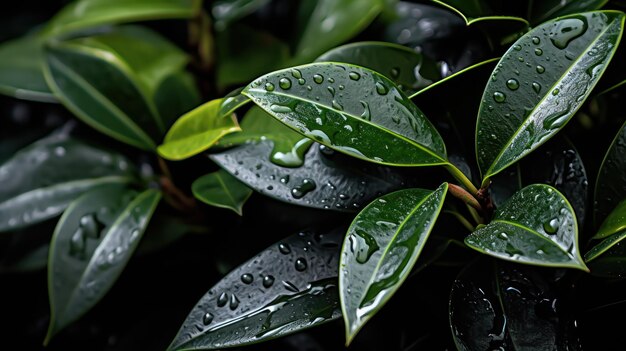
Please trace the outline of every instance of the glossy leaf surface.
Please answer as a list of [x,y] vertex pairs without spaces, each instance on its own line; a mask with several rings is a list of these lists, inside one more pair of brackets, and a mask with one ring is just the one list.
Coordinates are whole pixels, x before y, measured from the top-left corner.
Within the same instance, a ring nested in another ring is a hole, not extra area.
[[[121,27],[109,33],[52,44],[46,49],[44,71],[50,87],[63,104],[85,122],[98,130],[123,142],[145,149],[154,149],[156,141],[160,140],[165,130],[165,123],[156,109],[153,98],[161,82],[184,67],[187,61],[185,54],[156,33],[140,27]],[[146,59],[151,63],[145,65]]]
[[172,160],[179,160],[187,158],[197,154],[207,149],[217,142],[224,135],[240,130],[235,116],[231,114],[222,115],[221,110],[223,99],[216,99],[202,105],[179,118],[165,136],[164,143],[158,147],[159,154],[165,158]]
[[85,194],[70,205],[57,225],[51,243],[48,267],[48,281],[51,310],[51,319],[46,342],[59,331],[77,319],[97,303],[108,291],[122,272],[137,246],[161,196],[160,192],[150,189],[139,194],[124,187],[113,187],[109,186],[96,189]]
[[595,189],[594,202],[594,217],[596,224],[601,223],[607,216],[622,200],[626,199],[626,156],[626,124],[624,123],[614,139],[605,156],[599,171]]
[[363,326],[393,295],[409,275],[423,248],[443,205],[448,185],[445,183],[434,191],[419,189],[407,189],[388,194],[375,200],[358,214],[348,230],[342,249],[341,265],[339,284],[342,308],[346,329],[346,343],[349,344]]
[[251,195],[253,191],[234,177],[224,170],[221,170],[216,172],[208,174],[199,178],[193,182],[192,187],[193,194],[196,198],[209,205],[229,209],[242,216],[242,207]]
[[22,99],[35,101],[50,102],[56,102],[56,99],[50,91],[41,70],[43,39],[37,35],[30,35],[0,44],[0,93]]
[[501,207],[497,209],[493,220],[488,224],[476,230],[465,239],[465,243],[472,248],[483,253],[502,259],[515,262],[528,264],[572,268],[587,270],[580,256],[578,245],[578,228],[573,210],[565,197],[555,189],[547,185],[536,184],[525,187],[514,195]]
[[104,184],[116,183],[121,184],[131,182],[133,178],[133,169],[127,159],[120,155],[90,146],[62,135],[54,135],[43,139],[21,150],[0,166],[0,231],[12,230],[39,222],[57,216],[78,196],[91,188]]
[[335,48],[325,53],[316,59],[316,62],[342,62],[365,67],[380,73],[389,78],[408,95],[441,79],[441,75],[434,61],[423,55],[404,46],[383,42],[357,42]]
[[[592,12],[563,18],[540,25],[523,36],[507,51],[494,71],[484,92],[476,128],[476,152],[484,183],[491,177],[534,150],[559,131],[576,112],[597,82],[613,55],[621,36],[624,18],[621,12]],[[555,64],[553,59],[566,64]]]
[[600,239],[605,238],[618,232],[626,229],[626,199],[624,199],[607,217],[602,224],[593,239]]
[[183,18],[188,18],[193,16],[193,0],[79,0],[69,4],[54,17],[44,29],[44,35],[49,36],[57,36],[91,27],[121,23],[148,20]]
[[379,13],[382,9],[384,1],[378,0],[344,1],[338,0],[318,0],[312,13],[308,17],[308,21],[302,34],[296,50],[296,56],[300,57],[303,61],[313,58],[327,50],[340,44],[358,33],[368,25]]
[[275,149],[271,141],[263,141],[258,143],[246,144],[234,149],[211,155],[210,158],[249,187],[262,194],[285,202],[314,208],[353,212],[358,210],[378,196],[406,186],[412,178],[391,168],[378,166],[353,159],[335,152],[327,147],[316,144],[303,154],[303,165],[296,168],[282,166],[271,161]]
[[576,13],[598,10],[608,2],[608,0],[545,0],[541,1],[532,2],[530,16],[531,21],[535,23],[540,23],[553,18],[564,16]]
[[593,275],[608,278],[622,278],[626,277],[626,244],[624,240],[626,237],[626,229],[604,239],[598,243],[587,252],[584,257],[586,262],[590,269]]
[[345,228],[329,232],[317,231],[305,231],[291,236],[271,246],[232,271],[206,293],[191,311],[171,345],[169,350],[207,350],[251,344],[289,334],[316,325],[339,318],[341,314],[337,286],[337,278],[339,255],[339,247]]
[[221,0],[219,1],[215,1],[212,5],[211,13],[216,21],[216,25],[220,28],[240,18],[252,13],[268,3],[270,0]]
[[254,102],[276,118],[302,134],[339,151],[355,157],[383,164],[407,166],[414,166],[446,164],[445,146],[439,134],[418,108],[388,78],[368,69],[347,64],[325,63],[316,63],[274,72],[258,79],[244,89],[243,94],[251,97]]

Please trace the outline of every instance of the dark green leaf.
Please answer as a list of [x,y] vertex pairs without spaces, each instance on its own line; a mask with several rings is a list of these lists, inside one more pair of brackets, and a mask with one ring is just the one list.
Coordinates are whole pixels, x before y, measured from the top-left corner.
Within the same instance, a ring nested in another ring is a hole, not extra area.
[[212,6],[212,13],[213,17],[216,21],[216,26],[219,28],[223,27],[236,20],[252,13],[268,3],[270,0],[221,0],[213,2]]
[[341,316],[337,286],[337,278],[340,241],[344,230],[336,230],[329,233],[305,231],[289,237],[270,247],[229,273],[203,296],[192,310],[168,350],[209,350],[251,344],[285,335],[338,318]]
[[[624,15],[619,12],[593,12],[567,17],[540,25],[525,35],[508,50],[494,71],[484,93],[477,123],[476,150],[484,185],[493,176],[534,150],[560,130],[576,112],[597,82],[613,55],[623,27]],[[553,64],[554,60],[567,62],[562,66]]]
[[209,205],[228,209],[232,210],[241,216],[243,206],[247,200],[252,194],[253,191],[234,177],[224,170],[221,170],[216,172],[208,174],[199,178],[193,182],[192,187],[193,194],[196,198]]
[[624,199],[606,218],[598,230],[598,231],[594,237],[594,239],[602,239],[626,229],[626,199]]
[[546,266],[550,266],[588,270],[580,256],[578,245],[578,228],[574,211],[565,197],[555,189],[547,185],[535,184],[523,188],[501,207],[496,210],[495,216],[491,223],[475,231],[465,239],[465,243],[472,248],[483,253],[502,259],[521,263]]
[[449,321],[456,348],[461,351],[486,350],[509,350],[508,345],[510,341],[506,332],[506,318],[499,302],[493,284],[493,265],[488,261],[476,261],[467,266],[459,273],[452,286],[449,302]]
[[529,15],[531,22],[538,24],[550,19],[582,12],[597,10],[603,7],[609,0],[543,0],[541,1],[533,1],[530,6],[531,8]]
[[[492,20],[504,20],[513,19],[519,21],[525,21],[524,19],[505,15],[502,13],[498,13],[492,6],[491,2],[483,0],[474,0],[470,1],[464,0],[431,0],[455,12],[465,20],[468,25],[481,21]],[[499,5],[496,1],[496,5]]]
[[51,44],[46,50],[44,73],[51,89],[64,105],[84,121],[104,133],[126,143],[148,150],[156,148],[155,141],[160,140],[165,130],[165,124],[154,103],[154,96],[162,82],[171,75],[181,70],[187,62],[187,57],[182,51],[156,33],[140,27],[120,27],[110,33]]
[[623,242],[626,237],[626,229],[612,235],[606,238],[596,245],[586,253],[584,258],[591,270],[591,273],[596,276],[611,278],[624,278],[626,275],[626,243]]
[[72,203],[57,224],[51,243],[48,266],[48,284],[51,309],[51,319],[45,343],[49,342],[51,338],[63,328],[76,320],[96,304],[108,291],[122,272],[137,246],[161,196],[160,192],[150,189],[139,194],[122,186],[106,186],[92,190]]
[[[568,289],[563,289],[556,283],[564,278],[565,272],[561,270],[545,269],[541,270],[531,267],[498,262],[496,272],[498,294],[506,317],[506,331],[510,339],[511,349],[518,350],[541,351],[581,351],[580,343],[577,339],[581,332],[576,330],[575,322],[570,312],[566,307],[566,300],[563,295],[567,293]],[[504,325],[502,329],[497,329],[494,334],[504,330]]]
[[355,157],[382,164],[409,166],[438,165],[447,164],[445,146],[439,134],[418,108],[388,78],[368,69],[347,64],[325,63],[316,63],[271,73],[256,80],[244,89],[243,94],[251,97],[255,103],[279,120],[304,135],[332,148]]
[[346,344],[350,344],[353,339],[366,322],[374,316],[393,295],[409,275],[427,240],[443,205],[448,185],[444,183],[434,191],[419,189],[407,189],[388,194],[374,201],[359,213],[349,228],[342,248],[341,267],[339,282],[342,309],[346,328]]
[[[300,167],[294,168],[282,166],[272,161],[276,149],[271,140],[243,145],[234,149],[210,156],[216,163],[255,191],[282,201],[308,207],[341,211],[356,211],[378,196],[406,186],[414,177],[400,172],[396,169],[378,166],[370,163],[366,163],[334,152],[326,147],[316,144],[303,155],[304,164]],[[300,152],[296,145],[295,153]]]
[[493,182],[490,187],[492,201],[495,207],[497,208],[504,204],[510,197],[523,188],[521,169],[519,165],[515,165],[502,172],[494,177]]
[[181,70],[172,74],[163,80],[154,93],[154,102],[165,128],[169,129],[176,119],[201,104],[201,98],[193,76],[189,72]]
[[614,139],[605,156],[599,171],[595,189],[594,202],[594,217],[596,225],[602,222],[607,216],[622,200],[626,199],[626,156],[626,124],[624,123]]
[[343,62],[365,67],[378,72],[389,78],[396,84],[408,95],[441,79],[441,75],[435,62],[427,57],[404,46],[383,42],[359,42],[345,45],[332,49],[316,59],[316,62]]
[[304,161],[304,156],[312,144],[312,140],[302,136],[275,119],[259,107],[255,106],[244,116],[241,126],[242,132],[228,134],[218,141],[219,145],[226,147],[264,140],[268,140],[273,142],[273,147],[269,159],[278,166],[289,167],[299,167],[303,165]]
[[79,0],[69,4],[52,19],[45,28],[43,33],[47,36],[57,36],[91,27],[147,20],[189,18],[194,15],[194,0]]
[[554,187],[564,195],[570,202],[576,214],[579,228],[584,228],[584,220],[587,209],[588,191],[588,182],[586,170],[581,157],[572,143],[564,136],[559,135],[545,144],[535,152],[523,160],[521,164],[523,184],[545,183]]
[[122,184],[132,182],[134,169],[123,156],[99,149],[69,138],[64,135],[53,135],[30,145],[17,153],[0,167],[0,231],[12,230],[39,222],[59,215],[77,196],[96,186],[113,183]]
[[240,130],[234,114],[222,115],[220,110],[222,105],[223,99],[216,99],[202,105],[179,118],[167,133],[164,139],[164,143],[158,147],[158,152],[162,157],[172,160],[181,160],[192,156],[204,151],[216,143],[222,136]]
[[41,70],[42,54],[41,48],[44,40],[39,35],[31,35],[3,43],[0,47],[0,93],[22,99],[35,101],[50,102],[56,102],[56,99],[50,91]]
[[340,44],[357,34],[362,30],[379,14],[383,7],[383,0],[340,1],[342,0],[318,0],[314,9],[308,18],[308,22],[301,37],[296,50],[296,55],[302,61],[307,61],[319,55],[327,50]]

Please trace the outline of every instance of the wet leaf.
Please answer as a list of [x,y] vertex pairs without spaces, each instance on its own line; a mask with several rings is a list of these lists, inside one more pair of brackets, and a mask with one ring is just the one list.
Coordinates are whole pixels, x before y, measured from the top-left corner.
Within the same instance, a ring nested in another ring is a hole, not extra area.
[[244,89],[243,94],[250,96],[255,103],[279,120],[303,135],[339,151],[358,158],[382,164],[406,166],[418,166],[447,164],[445,146],[439,134],[418,108],[388,78],[368,69],[347,64],[325,63],[316,63],[274,72],[258,79]]
[[192,183],[192,190],[195,197],[208,205],[224,208],[232,210],[241,216],[243,206],[247,200],[252,194],[252,190],[225,171],[222,170],[202,176]]
[[51,311],[51,319],[45,344],[62,329],[79,318],[96,304],[108,291],[122,272],[137,246],[162,194],[156,190],[146,190],[139,194],[123,186],[107,186],[92,190],[74,201],[59,220],[51,241],[48,268],[48,282]]
[[221,107],[224,99],[216,99],[202,105],[179,118],[167,133],[164,139],[164,143],[158,147],[158,152],[162,157],[172,160],[181,160],[192,156],[204,151],[213,145],[224,135],[240,130],[235,117],[232,113],[222,114]]
[[527,184],[542,183],[553,186],[569,200],[576,214],[579,228],[584,228],[585,216],[587,209],[587,201],[589,197],[587,173],[581,157],[577,150],[574,146],[565,136],[559,135],[549,141],[532,154],[525,158],[521,164],[523,183]]
[[565,197],[555,189],[547,185],[536,184],[525,187],[518,192],[507,202],[496,210],[494,219],[488,224],[475,231],[465,239],[465,244],[478,251],[505,260],[527,264],[581,269],[588,271],[580,255],[578,247],[578,228],[574,211]]
[[26,100],[46,102],[56,102],[56,99],[49,89],[41,70],[42,54],[41,48],[44,40],[39,35],[29,35],[11,41],[5,42],[0,45],[0,93],[14,97]]
[[604,239],[589,250],[584,257],[586,262],[594,276],[609,278],[622,278],[626,277],[626,243],[623,242],[626,237],[626,229]]
[[305,231],[289,237],[271,246],[232,271],[206,293],[191,311],[168,350],[207,350],[246,345],[282,336],[332,320],[341,316],[337,286],[339,247],[345,227],[330,232],[316,231]]
[[24,148],[0,166],[0,231],[13,230],[40,222],[57,216],[77,197],[88,190],[101,185],[114,183],[123,184],[133,181],[134,169],[125,157],[91,146],[63,135],[52,135]]
[[46,49],[44,71],[50,87],[63,104],[85,122],[100,131],[123,142],[147,150],[154,149],[156,141],[160,140],[165,131],[165,122],[157,110],[154,101],[154,96],[163,81],[184,68],[188,57],[179,49],[156,33],[140,27],[120,27],[109,33],[50,44]]
[[617,205],[615,209],[608,215],[598,230],[593,239],[602,239],[626,229],[626,198],[621,203]]
[[596,225],[602,222],[607,216],[622,200],[626,199],[626,158],[623,156],[626,155],[626,123],[624,123],[612,142],[605,156],[599,171],[596,183],[594,199],[594,218]]
[[248,144],[210,156],[211,159],[242,182],[257,192],[281,201],[308,207],[352,212],[361,208],[378,196],[406,186],[412,178],[396,169],[369,164],[337,153],[327,147],[316,144],[303,153],[304,164],[300,167],[294,168],[278,165],[271,160],[275,149],[271,141],[263,141],[256,143]]
[[441,79],[441,75],[435,62],[429,58],[407,47],[385,42],[358,42],[340,46],[329,51],[317,58],[315,62],[342,62],[364,67],[380,73],[389,78],[408,95]]
[[604,6],[609,1],[607,0],[546,0],[531,3],[529,16],[532,23],[541,23],[547,20],[572,14],[589,11],[598,10]]
[[194,15],[193,0],[81,0],[70,3],[53,18],[44,29],[43,33],[47,36],[57,36],[91,27],[147,20],[189,18]]
[[517,12],[513,9],[502,9],[502,3],[482,0],[471,1],[459,0],[433,0],[433,2],[437,3],[455,12],[464,19],[468,25],[478,22],[493,20],[508,20],[512,19],[522,22],[526,22],[522,18],[511,16],[509,15]]
[[497,262],[496,267],[496,275],[498,293],[506,318],[506,330],[510,339],[511,348],[517,350],[548,351],[578,351],[582,349],[578,338],[581,332],[576,330],[575,322],[563,295],[569,291],[559,286],[559,281],[566,273],[562,270],[545,269],[539,270],[533,267]]
[[449,305],[449,321],[455,345],[459,351],[485,350],[507,350],[510,343],[506,330],[506,319],[497,295],[493,279],[493,264],[489,261],[475,261],[462,270],[454,281],[450,294]]
[[374,316],[393,295],[409,275],[427,240],[443,205],[448,185],[444,183],[434,191],[419,189],[407,189],[388,194],[375,200],[358,214],[348,230],[342,249],[341,268],[339,282],[342,309],[346,328],[346,344],[350,344],[353,339],[366,322]]
[[296,55],[302,61],[307,61],[340,44],[357,34],[362,30],[379,14],[383,7],[383,0],[377,0],[345,1],[337,0],[320,0],[316,2],[315,7],[308,17],[308,22],[300,38],[296,51]]
[[[494,71],[484,92],[476,128],[476,150],[484,184],[493,176],[534,150],[558,132],[569,120],[582,104],[597,82],[613,55],[623,27],[624,16],[621,12],[603,11],[571,16],[548,22],[536,27],[521,38],[507,51]],[[561,67],[560,62],[567,63]]]

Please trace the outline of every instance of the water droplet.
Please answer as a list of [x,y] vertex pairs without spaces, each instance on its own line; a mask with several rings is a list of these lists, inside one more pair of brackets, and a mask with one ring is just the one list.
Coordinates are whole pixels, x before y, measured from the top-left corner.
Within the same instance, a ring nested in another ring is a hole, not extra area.
[[287,184],[288,183],[290,179],[289,175],[286,175],[280,178],[280,182],[283,184]]
[[521,51],[522,47],[520,45],[516,45],[512,48],[514,48],[514,50],[519,51]]
[[[300,78],[297,80],[299,85],[304,85],[306,82],[307,81],[303,78]],[[307,86],[307,89],[309,90],[313,89],[309,86]]]
[[532,85],[533,90],[537,93],[539,93],[541,90],[541,85],[539,83],[535,82],[533,82]]
[[330,77],[326,80],[330,83],[334,83],[336,81],[331,77]]
[[57,146],[54,150],[55,155],[59,157],[61,157],[65,155],[66,154],[66,150],[65,148],[61,146]]
[[296,69],[292,69],[291,71],[292,77],[296,79],[300,79],[302,78],[302,74],[300,70]]
[[493,97],[496,102],[501,103],[505,101],[506,99],[506,97],[504,93],[497,91],[495,93],[494,91]]
[[364,101],[360,101],[364,109],[364,110],[360,117],[367,121],[371,121],[371,114],[370,109],[368,103]]
[[232,310],[234,310],[238,307],[240,302],[238,298],[237,298],[235,294],[232,294],[230,300],[229,308]]
[[270,106],[270,110],[277,113],[287,113],[292,112],[292,109],[290,107],[281,105],[273,104]]
[[212,313],[208,312],[206,312],[203,317],[202,321],[205,326],[210,324],[212,322],[214,317]]
[[552,91],[552,95],[555,96],[559,94],[560,90],[557,88]]
[[346,124],[345,126],[344,124],[344,129],[350,132],[354,131],[353,130],[352,126]]
[[555,23],[553,28],[549,34],[552,44],[556,47],[560,49],[564,49],[568,46],[571,41],[580,36],[587,30],[587,23],[582,16],[578,18],[571,18],[560,20]]
[[280,245],[279,243],[279,249],[280,253],[284,254],[288,254],[292,251],[291,250],[288,244],[281,243]]
[[246,273],[241,276],[241,281],[246,284],[250,284],[252,283],[254,279],[252,274]]
[[283,89],[289,89],[291,86],[291,80],[290,80],[287,78],[281,78],[279,81],[279,86]]
[[536,72],[540,74],[544,73],[545,72],[545,68],[543,66],[539,65],[537,65],[536,68]]
[[504,240],[508,240],[508,235],[506,233],[502,232],[499,235],[500,238]]
[[335,90],[332,86],[328,86],[327,89],[334,98],[335,95]]
[[385,95],[389,92],[388,91],[387,87],[380,82],[376,82],[376,85],[375,83],[377,93],[381,95]]
[[80,227],[72,236],[70,239],[70,250],[69,254],[80,259],[84,259],[85,251],[84,253],[85,247],[85,241],[86,239],[83,231]]
[[392,78],[396,78],[398,77],[400,73],[399,68],[392,68],[390,72]]
[[283,286],[288,290],[295,293],[299,292],[299,289],[292,283],[288,281],[282,281]]
[[515,79],[509,79],[508,81],[507,79],[506,86],[511,90],[517,90],[519,87],[519,82]]
[[521,56],[519,56],[518,59],[519,62],[524,62],[524,58]]
[[543,54],[543,50],[539,48],[535,48],[534,51],[534,52],[537,56],[541,56]]
[[554,218],[544,223],[543,226],[544,231],[548,234],[555,234],[557,231],[559,226],[559,222],[557,218]]
[[269,185],[265,188],[269,191],[271,191],[275,188],[271,185]]
[[303,258],[298,258],[295,263],[295,269],[298,271],[302,271],[306,270],[307,266],[307,263],[305,259]]
[[274,91],[275,87],[272,83],[269,82],[265,84],[265,90],[268,91]]
[[218,307],[222,307],[225,306],[228,301],[228,295],[226,292],[222,292],[218,298],[217,301],[217,305]]
[[354,234],[349,236],[350,246],[351,252],[354,253],[356,261],[362,264],[366,263],[373,254],[375,252],[379,249],[379,247],[374,237],[366,232],[357,230]]
[[356,81],[358,81],[360,78],[360,74],[356,72],[350,72],[349,75],[350,79]]
[[266,288],[268,288],[272,286],[275,280],[275,278],[271,275],[267,275],[263,278],[262,285]]
[[319,74],[315,74],[313,77],[314,82],[318,84],[324,83],[323,82],[324,79],[323,76]]
[[540,38],[536,36],[533,36],[532,39],[532,43],[536,45],[540,44]]
[[312,179],[306,178],[305,178],[300,185],[299,185],[295,187],[291,190],[291,193],[294,198],[299,199],[303,197],[308,193],[315,189],[316,188],[316,184]]
[[333,99],[332,102],[332,106],[334,109],[342,111],[343,110],[343,106],[338,103],[337,101]]

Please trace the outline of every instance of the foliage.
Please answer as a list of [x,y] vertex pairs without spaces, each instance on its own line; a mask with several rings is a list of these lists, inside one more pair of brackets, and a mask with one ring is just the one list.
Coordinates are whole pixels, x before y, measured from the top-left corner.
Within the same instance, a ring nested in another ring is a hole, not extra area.
[[[353,344],[353,349],[570,350],[611,348],[621,340],[603,321],[621,315],[609,306],[623,306],[626,287],[626,117],[623,112],[626,48],[620,44],[626,18],[624,1],[400,1],[138,0],[120,1],[78,0],[65,5],[47,23],[0,44],[0,92],[4,121],[0,136],[0,279],[34,279],[25,272],[46,271],[49,305],[48,331],[40,322],[32,333],[51,348],[72,349],[71,329],[79,327],[110,298],[132,307],[126,280],[140,280],[148,270],[157,277],[178,260],[195,263],[193,273],[167,283],[178,295],[152,291],[159,301],[172,301],[176,309],[174,324],[166,324],[162,338],[128,348],[199,350],[244,347],[274,339],[274,348],[335,349]],[[167,264],[136,268],[141,257]],[[22,109],[31,109],[54,117],[26,116]],[[182,315],[211,284],[183,321]]]

